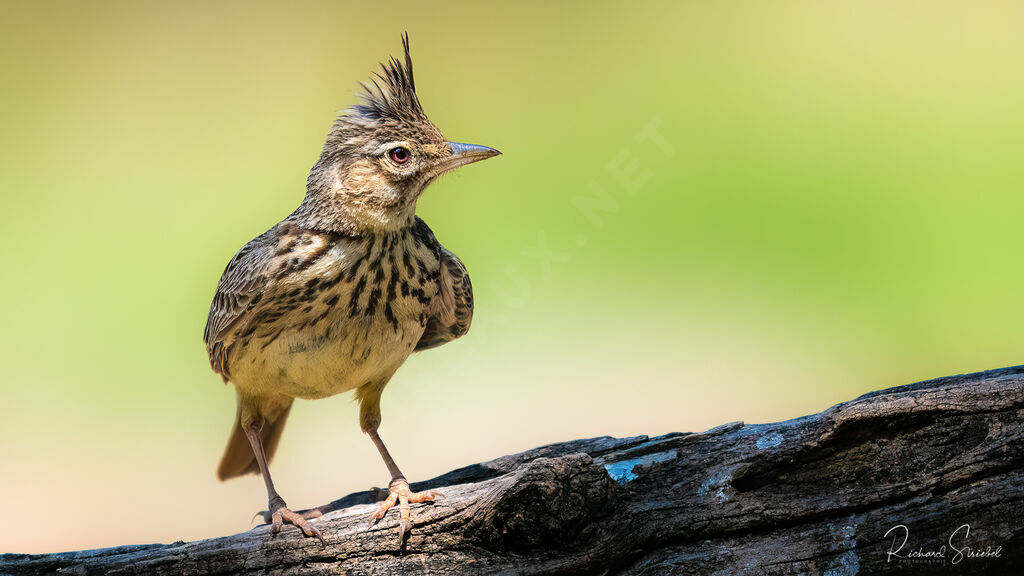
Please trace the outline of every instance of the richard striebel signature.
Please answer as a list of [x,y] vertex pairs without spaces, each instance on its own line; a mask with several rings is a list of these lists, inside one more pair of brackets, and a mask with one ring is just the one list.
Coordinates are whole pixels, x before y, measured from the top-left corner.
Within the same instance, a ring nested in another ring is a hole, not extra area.
[[969,524],[962,524],[951,533],[946,544],[933,549],[926,549],[920,546],[915,549],[907,546],[910,532],[906,525],[900,524],[894,526],[887,531],[884,536],[893,538],[887,557],[887,561],[930,562],[944,563],[947,561],[955,565],[960,563],[966,559],[991,558],[1000,558],[1002,551],[1002,546],[987,546],[983,548],[973,548],[968,544],[971,528]]

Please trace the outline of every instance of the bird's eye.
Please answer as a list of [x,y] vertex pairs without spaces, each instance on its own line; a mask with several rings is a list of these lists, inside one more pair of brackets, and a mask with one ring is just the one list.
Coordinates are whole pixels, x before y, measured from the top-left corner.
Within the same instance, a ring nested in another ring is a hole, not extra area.
[[402,147],[397,147],[392,149],[391,148],[389,155],[392,161],[393,161],[397,164],[405,164],[410,158],[410,152],[406,148]]

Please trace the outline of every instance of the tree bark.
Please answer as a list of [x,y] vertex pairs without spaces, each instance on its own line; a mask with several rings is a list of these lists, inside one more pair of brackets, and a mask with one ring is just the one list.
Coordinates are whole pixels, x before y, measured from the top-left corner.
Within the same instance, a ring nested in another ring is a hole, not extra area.
[[604,437],[556,444],[462,468],[411,488],[440,488],[446,499],[412,507],[415,525],[403,548],[397,545],[397,512],[366,529],[378,495],[367,492],[346,496],[322,508],[326,515],[314,522],[327,538],[326,546],[288,526],[275,538],[265,525],[237,535],[187,543],[132,545],[100,550],[38,555],[8,554],[0,556],[0,573],[14,575],[169,574],[280,575],[303,574],[582,574],[633,575],[680,574],[989,574],[1018,573],[1024,565],[1024,370],[1023,366],[928,381],[874,392],[814,415],[772,424],[729,423],[701,433],[629,438]]

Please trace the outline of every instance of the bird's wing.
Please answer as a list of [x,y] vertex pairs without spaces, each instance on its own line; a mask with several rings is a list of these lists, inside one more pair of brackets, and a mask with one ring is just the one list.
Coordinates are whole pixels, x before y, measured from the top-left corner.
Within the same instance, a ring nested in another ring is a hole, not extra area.
[[270,282],[270,272],[275,231],[272,229],[243,246],[229,262],[220,280],[210,309],[204,333],[204,339],[212,368],[227,380],[229,376],[228,363],[228,353],[238,334],[245,329],[263,299]]
[[416,352],[436,347],[461,337],[469,330],[474,308],[472,287],[466,267],[457,256],[440,245],[423,222],[419,219],[418,224],[422,225],[432,244],[436,245],[439,252],[440,267],[438,282],[438,291],[431,303],[431,309],[425,329],[415,348]]

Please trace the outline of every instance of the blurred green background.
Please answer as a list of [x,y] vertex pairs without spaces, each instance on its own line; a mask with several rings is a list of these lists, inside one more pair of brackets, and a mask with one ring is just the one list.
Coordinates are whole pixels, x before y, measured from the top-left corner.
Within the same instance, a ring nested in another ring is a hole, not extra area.
[[[1023,7],[1011,2],[827,2],[497,3],[133,3],[3,2],[0,23],[0,250],[2,254],[0,357],[0,488],[5,496],[0,552],[36,552],[207,537],[244,530],[266,497],[257,476],[220,484],[213,475],[234,415],[234,393],[209,369],[201,337],[209,302],[222,269],[236,249],[289,213],[303,196],[305,177],[337,112],[355,101],[356,86],[410,34],[420,100],[448,138],[498,147],[505,155],[436,182],[420,202],[420,214],[469,267],[478,296],[474,327],[466,338],[409,360],[385,392],[382,435],[412,480],[544,443],[597,435],[633,435],[704,429],[730,420],[771,421],[812,413],[870,390],[938,376],[1021,363],[1024,353],[1020,216],[1024,207]],[[389,480],[379,456],[357,427],[355,405],[346,396],[296,404],[273,469],[281,493],[296,507],[312,506]]]

